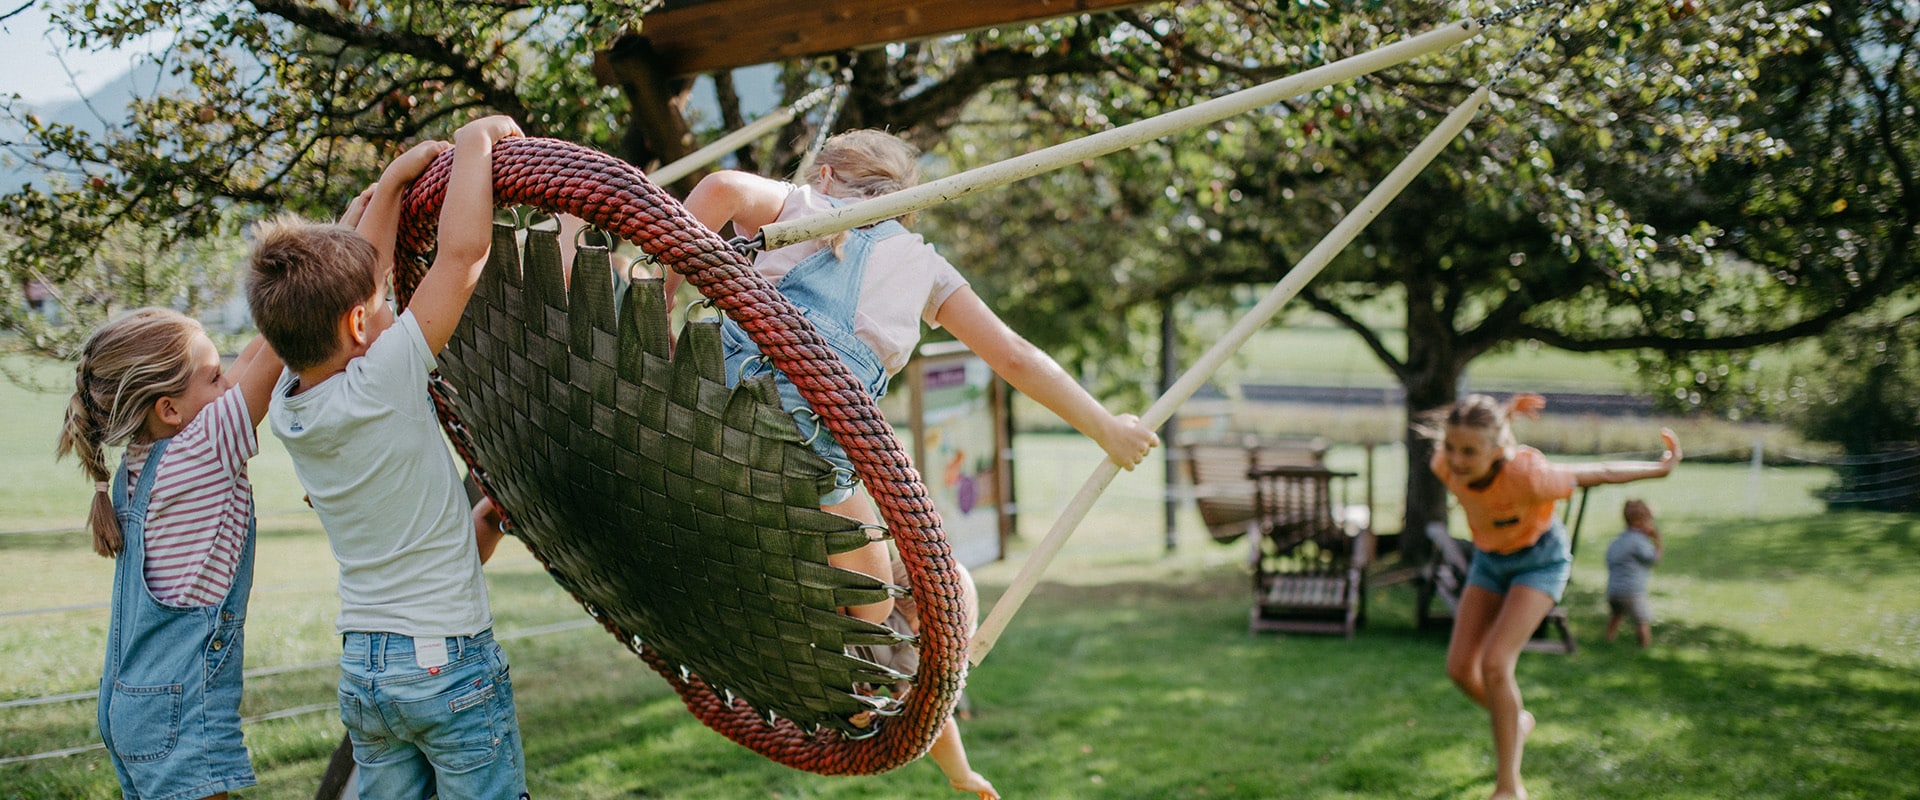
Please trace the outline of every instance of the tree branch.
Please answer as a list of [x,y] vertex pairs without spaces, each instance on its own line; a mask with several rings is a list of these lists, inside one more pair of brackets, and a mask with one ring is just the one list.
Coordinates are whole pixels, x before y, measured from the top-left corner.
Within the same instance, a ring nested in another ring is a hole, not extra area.
[[17,7],[13,9],[0,14],[0,22],[4,22],[9,19],[19,15],[35,5],[35,0],[28,0]]
[[1770,330],[1701,338],[1668,336],[1649,334],[1583,339],[1558,331],[1523,322],[1511,328],[1517,337],[1536,339],[1547,345],[1574,352],[1598,352],[1615,350],[1648,349],[1673,353],[1739,350],[1781,343],[1822,333],[1833,325],[1865,307],[1866,303],[1851,301],[1836,304],[1818,314],[1787,326]]
[[1317,291],[1310,289],[1298,295],[1309,307],[1332,318],[1341,325],[1359,336],[1371,352],[1404,382],[1407,365],[1389,350],[1384,341],[1366,324],[1330,298]]
[[1001,81],[1018,78],[1097,73],[1109,69],[1110,65],[1089,47],[1050,48],[1039,54],[1003,49],[988,50],[980,54],[941,82],[910,98],[895,104],[886,114],[895,129],[914,128],[943,118],[964,105],[987,86]]
[[440,39],[359,24],[295,0],[247,0],[257,11],[278,17],[301,28],[378,52],[406,55],[447,68],[466,86],[477,94],[485,105],[516,120],[530,136],[545,135],[538,121],[530,118],[527,105],[513,88],[494,83],[489,79],[483,64],[455,51]]

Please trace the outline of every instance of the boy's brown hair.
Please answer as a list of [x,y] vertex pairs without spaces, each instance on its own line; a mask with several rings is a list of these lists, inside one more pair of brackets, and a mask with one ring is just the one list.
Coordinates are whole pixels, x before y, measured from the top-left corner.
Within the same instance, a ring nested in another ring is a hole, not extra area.
[[290,370],[299,371],[318,365],[333,355],[340,345],[337,333],[340,319],[365,302],[376,290],[374,245],[345,225],[312,222],[289,214],[262,221],[253,227],[254,246],[249,258],[247,295],[255,325]]
[[1643,524],[1651,522],[1653,518],[1653,514],[1649,505],[1642,499],[1628,499],[1623,505],[1623,516],[1626,526],[1639,529]]

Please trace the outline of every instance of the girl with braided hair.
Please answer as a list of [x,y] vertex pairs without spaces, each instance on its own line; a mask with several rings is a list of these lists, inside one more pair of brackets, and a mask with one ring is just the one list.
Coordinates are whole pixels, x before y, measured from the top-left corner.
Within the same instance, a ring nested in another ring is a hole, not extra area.
[[[76,370],[76,385],[59,438],[57,457],[73,454],[95,486],[88,523],[96,552],[116,560],[108,642],[99,693],[99,729],[127,797],[218,797],[256,782],[240,731],[242,632],[251,581],[255,527],[247,460],[259,451],[256,432],[282,361],[258,338],[223,372],[218,350],[197,321],[168,309],[145,307],[103,325],[88,339]],[[107,447],[125,447],[119,469],[108,472]]]

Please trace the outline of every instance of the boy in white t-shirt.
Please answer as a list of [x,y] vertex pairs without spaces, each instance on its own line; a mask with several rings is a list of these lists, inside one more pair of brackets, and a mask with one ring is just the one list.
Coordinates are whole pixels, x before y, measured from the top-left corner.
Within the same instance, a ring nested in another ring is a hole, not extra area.
[[436,256],[405,311],[396,320],[385,294],[403,191],[448,145],[423,142],[395,160],[348,218],[357,229],[282,219],[262,224],[256,232],[248,294],[256,324],[287,365],[272,395],[268,416],[328,534],[340,570],[341,714],[353,746],[362,797],[525,797],[525,769],[505,655],[493,639],[486,590],[460,475],[444,442],[426,386],[437,354],[451,338],[488,257],[492,219],[491,151],[495,142],[521,133],[509,118],[489,116],[461,127],[439,223]]

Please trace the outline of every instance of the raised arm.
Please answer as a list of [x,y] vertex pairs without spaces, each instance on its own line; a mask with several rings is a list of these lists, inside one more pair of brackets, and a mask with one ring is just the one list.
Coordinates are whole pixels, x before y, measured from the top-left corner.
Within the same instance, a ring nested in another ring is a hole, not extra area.
[[1137,466],[1160,439],[1133,414],[1111,414],[1080,386],[1053,358],[1013,331],[968,287],[963,287],[942,304],[935,318],[1015,388],[1056,413],[1077,430],[1098,442],[1118,466],[1130,470]]
[[[467,123],[456,132],[454,159],[439,221],[434,262],[419,283],[409,305],[432,353],[438,354],[452,336],[486,262],[491,246],[493,208],[491,153],[494,144],[505,138],[522,135],[516,123],[506,116],[491,116]],[[380,193],[376,197],[366,216],[374,217]]]
[[257,336],[240,352],[228,372],[233,383],[240,387],[245,397],[252,424],[257,427],[267,411],[273,389],[282,371],[283,363],[263,337]]
[[[699,182],[683,203],[686,210],[703,225],[716,233],[729,222],[733,224],[735,235],[750,237],[756,235],[761,227],[778,219],[791,186],[783,182],[746,172],[729,170],[711,173]],[[676,292],[683,278],[672,269],[666,269],[663,276],[665,294],[669,310],[673,307]]]
[[1573,473],[1577,486],[1626,483],[1645,479],[1666,477],[1683,458],[1676,434],[1672,430],[1663,428],[1660,433],[1666,450],[1659,461],[1621,461],[1571,465],[1568,469]]
[[387,166],[378,182],[355,198],[343,214],[340,221],[353,227],[376,248],[376,280],[384,287],[393,261],[396,237],[401,213],[401,197],[406,188],[425,171],[435,158],[451,146],[447,142],[430,140],[417,143]]

